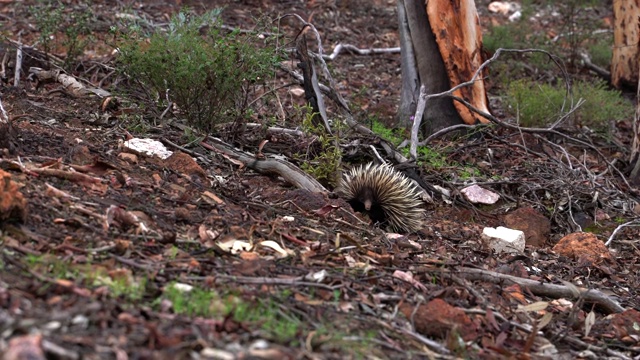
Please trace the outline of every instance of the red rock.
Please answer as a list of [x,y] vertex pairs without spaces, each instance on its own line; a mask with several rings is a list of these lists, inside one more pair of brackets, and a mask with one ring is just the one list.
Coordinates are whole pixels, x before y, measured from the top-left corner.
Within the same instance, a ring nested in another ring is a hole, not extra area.
[[27,212],[26,208],[27,204],[26,200],[23,195],[19,190],[18,184],[11,179],[11,174],[10,174],[0,169],[0,221],[14,220],[25,221]]
[[504,220],[506,227],[513,229],[520,230],[525,233],[525,237],[526,245],[537,247],[541,247],[545,245],[549,238],[551,229],[549,220],[532,207],[525,207],[523,208],[519,208],[504,216]]
[[36,360],[45,359],[44,352],[42,348],[42,335],[25,335],[23,336],[19,336],[12,338],[9,342],[8,347],[4,353],[2,358],[5,360],[16,360],[29,359]]
[[74,164],[82,165],[86,165],[90,164],[94,162],[94,157],[91,153],[89,148],[85,145],[76,145],[69,151],[69,155],[71,160]]
[[138,158],[136,154],[122,152],[118,154],[118,158],[119,158],[131,164],[137,164],[138,162]]
[[193,175],[199,176],[203,180],[207,179],[207,174],[196,162],[191,156],[180,151],[176,151],[168,158],[164,161],[163,165],[179,173],[185,174],[190,176]]
[[401,306],[400,311],[409,319],[413,320],[416,331],[424,335],[442,339],[447,338],[447,335],[453,331],[457,332],[466,341],[470,341],[474,340],[478,337],[477,326],[465,313],[462,309],[450,305],[442,299],[434,299],[428,303],[419,306],[417,310],[412,306],[408,304]]
[[593,233],[577,232],[565,236],[553,247],[553,251],[563,256],[583,262],[587,262],[593,264],[599,264],[606,260],[609,263],[615,263],[615,259],[601,240],[599,240]]
[[613,314],[610,324],[618,339],[622,339],[631,337],[636,339],[640,338],[640,329],[638,326],[640,323],[640,312],[634,309],[628,309],[621,313]]

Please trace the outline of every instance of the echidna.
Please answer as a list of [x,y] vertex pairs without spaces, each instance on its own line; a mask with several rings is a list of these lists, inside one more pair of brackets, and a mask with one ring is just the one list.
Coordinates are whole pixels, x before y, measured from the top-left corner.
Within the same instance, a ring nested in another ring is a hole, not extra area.
[[372,221],[389,226],[392,230],[412,232],[421,229],[421,221],[424,211],[417,187],[403,174],[399,172],[389,165],[377,165],[370,163],[352,169],[343,176],[338,192],[345,196],[347,200],[355,211],[367,213]]

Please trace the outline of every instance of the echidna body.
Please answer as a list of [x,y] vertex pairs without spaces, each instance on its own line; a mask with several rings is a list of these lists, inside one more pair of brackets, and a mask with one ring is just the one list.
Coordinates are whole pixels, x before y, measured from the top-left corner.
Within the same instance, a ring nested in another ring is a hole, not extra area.
[[418,190],[412,181],[389,165],[377,165],[370,163],[352,169],[343,175],[339,190],[346,198],[355,211],[366,212],[373,221],[383,224],[388,224],[390,228],[396,231],[403,231],[412,232],[420,229],[424,211]]

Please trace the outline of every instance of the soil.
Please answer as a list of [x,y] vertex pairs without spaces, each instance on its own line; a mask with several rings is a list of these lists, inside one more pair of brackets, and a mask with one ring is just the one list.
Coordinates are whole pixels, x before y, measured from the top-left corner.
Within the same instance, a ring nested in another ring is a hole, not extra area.
[[[91,14],[89,43],[65,71],[86,84],[118,95],[106,99],[96,95],[74,96],[57,82],[39,82],[27,77],[30,66],[53,70],[64,61],[67,48],[60,39],[62,28],[51,34],[50,59],[43,58],[43,39],[34,1],[0,1],[0,20],[6,41],[0,44],[0,54],[15,54],[15,40],[26,45],[21,82],[14,87],[12,72],[4,74],[0,96],[11,123],[0,125],[0,173],[16,208],[24,198],[27,210],[0,217],[0,348],[5,358],[98,359],[267,358],[271,359],[420,358],[637,358],[640,354],[640,259],[638,226],[618,227],[637,218],[640,191],[626,181],[626,157],[632,137],[632,121],[617,123],[614,141],[578,132],[536,135],[499,127],[464,138],[437,138],[431,145],[445,156],[445,166],[426,164],[409,169],[431,195],[422,230],[405,236],[387,233],[332,193],[318,194],[296,188],[276,174],[260,173],[192,139],[178,115],[159,119],[163,109],[154,109],[119,90],[131,84],[116,71],[112,29],[127,13],[159,28],[184,6],[198,13],[221,6],[225,26],[251,30],[261,16],[275,17],[294,13],[316,26],[326,54],[341,42],[363,49],[399,46],[396,1],[165,1],[113,2],[93,0],[90,5],[64,0],[63,18],[82,10]],[[354,118],[368,127],[376,121],[394,127],[400,89],[400,53],[365,56],[343,53],[328,63],[338,92],[347,100]],[[273,136],[263,148],[264,132],[247,128],[245,132],[223,133],[223,140],[257,157],[298,154],[314,142],[309,136]],[[483,246],[482,229],[506,225],[504,215],[520,208],[525,215],[508,223],[535,227],[536,240],[521,253],[495,253]],[[594,234],[601,243],[613,238],[595,259],[560,255],[552,249],[565,235],[582,230]],[[265,106],[255,120],[268,126],[266,113],[284,113],[277,126],[298,129],[296,114],[305,97],[296,95],[297,84],[278,88],[281,108]],[[383,153],[379,140],[350,130],[343,136],[345,167],[375,158],[369,144]],[[126,149],[123,144],[134,136],[162,141],[175,155],[167,160]],[[471,204],[459,191],[474,182],[501,195],[498,204]],[[285,16],[277,28],[290,45],[303,25],[299,19]],[[487,11],[488,1],[476,1],[482,19],[490,23],[507,23],[505,17]],[[516,283],[506,276],[561,287],[565,292],[538,292],[531,283]],[[499,119],[509,121],[498,100],[499,84],[494,83],[490,95]],[[297,82],[282,70],[273,81],[275,87]],[[343,115],[336,104],[326,99],[330,113],[338,119]],[[606,3],[593,16],[611,18]],[[575,69],[575,76],[597,78],[589,70]],[[194,288],[177,296],[175,288]],[[305,161],[289,156],[291,162],[299,166]],[[449,190],[449,197],[433,190],[437,188]],[[569,153],[573,168],[562,161]],[[600,300],[584,294],[589,288]]]

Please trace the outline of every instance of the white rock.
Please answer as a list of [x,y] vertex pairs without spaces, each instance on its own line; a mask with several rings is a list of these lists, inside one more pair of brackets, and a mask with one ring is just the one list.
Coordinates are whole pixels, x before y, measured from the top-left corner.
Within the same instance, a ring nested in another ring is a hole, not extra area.
[[295,88],[291,88],[289,91],[293,96],[297,97],[301,97],[305,94],[305,90],[299,87],[293,87]]
[[483,229],[482,238],[487,247],[493,250],[497,253],[522,253],[525,248],[525,236],[523,231],[503,227],[493,228],[487,227]]
[[497,1],[493,1],[495,2],[491,2],[488,6],[488,10],[491,12],[496,13],[500,13],[503,15],[507,15],[510,11],[510,4],[507,2]]
[[514,22],[520,20],[522,16],[522,13],[519,11],[517,11],[508,17],[508,19],[510,22]]
[[156,155],[162,159],[166,159],[171,156],[172,152],[166,149],[166,147],[160,142],[156,140],[145,138],[134,138],[124,142],[124,146],[137,152],[146,154],[151,156]]
[[193,286],[188,284],[182,283],[174,283],[173,286],[173,288],[181,292],[183,292],[187,293],[192,291],[193,290]]

